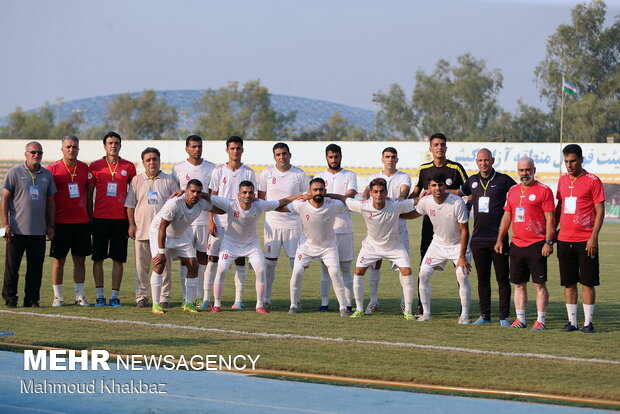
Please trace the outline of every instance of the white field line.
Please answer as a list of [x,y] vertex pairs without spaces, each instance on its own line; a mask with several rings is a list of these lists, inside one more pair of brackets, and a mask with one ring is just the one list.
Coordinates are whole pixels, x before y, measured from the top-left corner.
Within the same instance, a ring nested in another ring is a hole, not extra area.
[[426,345],[411,343],[364,340],[290,334],[284,334],[257,332],[200,327],[127,320],[104,319],[65,315],[54,315],[41,313],[0,310],[0,313],[16,315],[24,315],[56,319],[77,320],[114,324],[127,324],[158,328],[220,333],[279,339],[297,339],[354,344],[371,345],[445,351],[487,355],[496,355],[510,357],[522,357],[588,363],[595,363],[613,365],[620,365],[620,361],[591,358],[582,358],[561,356],[545,354],[510,352],[505,352],[446,346]]

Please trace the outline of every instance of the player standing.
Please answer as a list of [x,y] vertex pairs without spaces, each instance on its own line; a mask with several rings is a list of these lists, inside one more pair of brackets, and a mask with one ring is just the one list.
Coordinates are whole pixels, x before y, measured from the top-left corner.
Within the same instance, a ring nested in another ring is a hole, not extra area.
[[[187,159],[175,164],[172,170],[172,176],[177,182],[182,190],[185,190],[188,182],[192,179],[197,179],[206,186],[209,185],[215,164],[202,158],[203,146],[203,142],[201,137],[197,135],[190,135],[186,138],[185,145],[185,150],[188,155]],[[200,308],[204,310],[210,308],[210,293],[212,286],[212,281],[209,286],[208,280],[214,280],[208,276],[210,271],[214,276],[217,265],[208,266],[208,260],[207,251],[209,240],[209,212],[203,211],[199,217],[192,224],[192,229],[194,236],[194,245],[198,262],[198,286],[203,288],[203,299],[200,304]],[[185,297],[185,276],[184,272],[186,268],[182,267],[183,271],[180,276],[180,281],[183,292],[183,297]],[[207,191],[207,187],[203,190]]]
[[563,330],[569,332],[578,330],[577,315],[578,282],[582,284],[584,320],[583,333],[594,333],[594,327],[592,323],[596,293],[594,288],[600,284],[599,267],[598,237],[603,222],[605,197],[602,183],[599,178],[583,169],[583,156],[581,146],[571,143],[563,149],[564,163],[568,173],[560,178],[556,195],[558,202],[555,213],[555,217],[560,226],[557,243],[561,282],[565,289],[566,308],[569,320]]
[[[327,193],[338,194],[352,199],[357,193],[357,180],[356,175],[352,171],[346,170],[341,167],[342,155],[341,147],[335,144],[331,144],[326,147],[325,151],[327,164],[327,169],[314,177],[324,179],[326,189]],[[351,310],[351,304],[353,284],[353,279],[351,265],[354,255],[353,227],[350,212],[346,211],[337,217],[334,226],[338,246],[340,266],[345,286],[345,295],[348,309]],[[330,284],[330,277],[327,267],[323,264],[320,284],[321,306],[318,311],[328,311]]]
[[[225,164],[218,165],[213,172],[209,186],[211,194],[230,199],[238,198],[239,185],[243,181],[249,181],[256,187],[256,179],[254,171],[249,167],[242,163],[241,159],[244,150],[242,137],[232,136],[226,140],[226,149],[229,159]],[[227,215],[214,215],[209,213],[209,230],[210,234],[208,248],[209,262],[218,263],[221,241],[224,236],[228,222]],[[235,280],[236,292],[235,301],[231,309],[243,310],[244,306],[242,301],[247,273],[244,257],[240,257],[235,260],[236,267]],[[208,279],[206,283],[210,286],[214,284],[215,273],[211,267],[207,274]],[[203,308],[208,309],[208,303]]]
[[[299,217],[289,212],[267,211],[264,227],[264,252],[266,260],[265,267],[266,290],[265,291],[264,306],[267,310],[271,310],[271,297],[278,257],[282,247],[293,268],[296,249],[301,235],[301,223]],[[262,171],[259,180],[258,197],[263,200],[278,200],[292,195],[307,192],[309,178],[303,170],[290,164],[291,155],[288,145],[282,142],[273,145],[273,155],[276,165],[268,167]]]

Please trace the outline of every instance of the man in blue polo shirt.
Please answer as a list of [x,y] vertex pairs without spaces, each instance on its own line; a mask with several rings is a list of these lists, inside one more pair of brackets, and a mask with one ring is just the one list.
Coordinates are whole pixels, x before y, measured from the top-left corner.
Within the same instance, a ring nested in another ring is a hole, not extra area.
[[470,243],[478,278],[478,290],[480,310],[480,316],[473,324],[491,323],[491,264],[494,265],[499,293],[500,326],[510,327],[509,321],[511,289],[509,277],[508,237],[503,238],[504,248],[502,254],[495,252],[494,247],[503,213],[503,209],[508,191],[516,183],[510,176],[498,172],[493,169],[494,159],[490,150],[483,148],[477,153],[476,162],[480,172],[469,177],[460,189],[460,195],[472,196],[472,201],[474,209],[474,227]]
[[45,250],[46,235],[50,241],[54,238],[55,232],[54,228],[55,208],[54,196],[56,188],[51,171],[41,167],[43,151],[40,143],[34,141],[27,144],[25,153],[26,163],[11,168],[8,172],[2,190],[2,207],[1,212],[4,237],[7,243],[6,250],[6,261],[2,294],[8,308],[17,308],[18,298],[17,294],[19,274],[19,270],[24,253],[27,253],[27,264],[23,307],[39,307],[40,291]]

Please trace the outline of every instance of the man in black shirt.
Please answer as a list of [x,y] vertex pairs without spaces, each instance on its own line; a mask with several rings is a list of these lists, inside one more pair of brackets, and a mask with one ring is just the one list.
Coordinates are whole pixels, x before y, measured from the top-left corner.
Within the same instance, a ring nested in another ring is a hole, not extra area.
[[[441,133],[436,133],[430,136],[429,150],[433,157],[433,161],[420,165],[418,172],[418,181],[414,188],[410,198],[415,198],[423,195],[423,190],[427,190],[429,185],[430,179],[434,174],[439,173],[443,174],[446,178],[446,187],[449,192],[456,193],[466,181],[468,177],[466,172],[462,165],[446,158],[447,143],[447,139],[445,135]],[[421,258],[424,257],[433,237],[433,226],[429,218],[425,214],[423,221],[421,234],[420,253]],[[416,316],[422,315],[423,312],[421,303],[419,300]]]
[[511,289],[509,278],[508,236],[503,239],[504,248],[502,254],[495,252],[494,247],[503,213],[503,209],[508,191],[516,183],[510,176],[498,172],[493,169],[494,159],[490,150],[483,148],[477,153],[476,162],[480,172],[468,178],[461,188],[459,195],[471,196],[474,209],[474,228],[471,239],[470,244],[478,277],[478,290],[480,309],[480,316],[473,324],[491,323],[491,287],[490,283],[491,271],[491,264],[493,263],[495,270],[499,293],[500,326],[510,327],[509,321]]

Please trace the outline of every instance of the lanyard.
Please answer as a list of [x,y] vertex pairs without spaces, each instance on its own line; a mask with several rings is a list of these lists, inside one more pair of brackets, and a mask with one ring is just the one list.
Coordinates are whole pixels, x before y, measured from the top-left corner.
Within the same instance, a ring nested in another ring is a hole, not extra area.
[[520,187],[521,191],[520,202],[519,207],[522,207],[522,203],[524,196],[525,198],[525,193],[528,187],[524,187],[522,184]]
[[63,163],[65,166],[71,177],[71,181],[73,184],[74,180],[74,177],[78,175],[76,173],[77,169],[77,162],[72,173],[68,166],[65,162],[63,158]]
[[33,174],[29,171],[31,170],[27,168],[27,170],[30,175],[32,179],[33,187],[35,184],[35,179],[39,172],[35,172],[35,174]]
[[493,180],[496,174],[496,171],[495,171],[492,177],[487,181],[486,186],[482,181],[481,176],[479,176],[479,181],[484,191],[483,197],[484,196],[486,196],[486,192],[490,182]]
[[114,180],[114,176],[118,167],[119,162],[117,160],[117,163],[115,165],[115,169],[112,171],[110,164],[107,160],[107,158],[105,158],[106,162],[108,166],[108,168],[111,174],[112,179],[112,183]]

